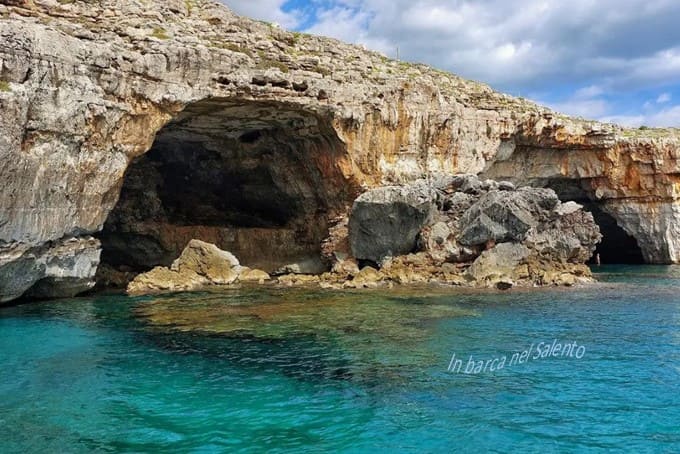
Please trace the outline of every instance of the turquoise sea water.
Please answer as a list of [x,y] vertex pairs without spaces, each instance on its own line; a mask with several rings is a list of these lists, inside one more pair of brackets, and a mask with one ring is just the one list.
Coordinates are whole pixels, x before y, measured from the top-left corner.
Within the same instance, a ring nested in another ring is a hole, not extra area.
[[[118,296],[102,296],[33,304],[0,309],[0,453],[27,452],[453,452],[680,452],[680,269],[669,267],[602,267],[602,284],[585,289],[465,293],[416,289],[390,292],[336,293],[269,290],[130,299]],[[528,361],[476,374],[463,373],[469,359],[487,361],[531,349]],[[583,345],[582,356],[535,357],[540,343],[552,343]],[[453,354],[465,361],[459,373],[446,371]]]

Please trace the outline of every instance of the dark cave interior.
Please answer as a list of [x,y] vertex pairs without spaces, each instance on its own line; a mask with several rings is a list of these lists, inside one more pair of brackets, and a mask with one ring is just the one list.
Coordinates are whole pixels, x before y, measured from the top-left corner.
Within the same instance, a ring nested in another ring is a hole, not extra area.
[[272,272],[285,265],[298,264],[302,271],[321,272],[324,266],[320,253],[321,243],[327,235],[329,218],[353,198],[353,185],[346,180],[339,166],[344,156],[344,147],[329,124],[317,115],[280,103],[210,99],[191,105],[158,133],[151,149],[131,163],[126,173],[117,205],[111,213],[100,235],[103,246],[102,262],[118,270],[142,272],[159,265],[168,266],[191,239],[202,239],[235,254],[244,265]]
[[598,254],[601,264],[644,264],[645,260],[636,239],[627,233],[612,216],[603,210],[600,205],[589,198],[586,191],[582,189],[578,180],[565,179],[561,180],[554,179],[544,185],[553,189],[563,202],[571,200],[583,205],[585,210],[590,211],[599,227],[603,237],[594,254],[591,263],[595,263]]

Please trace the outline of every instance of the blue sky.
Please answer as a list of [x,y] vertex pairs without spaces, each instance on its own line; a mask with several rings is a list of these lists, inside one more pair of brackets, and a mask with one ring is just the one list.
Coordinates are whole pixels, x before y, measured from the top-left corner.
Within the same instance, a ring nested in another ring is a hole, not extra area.
[[528,98],[570,114],[633,126],[680,126],[680,0],[327,0],[222,0],[235,11],[254,18],[276,22],[285,28],[325,35],[360,44],[394,57],[398,48],[402,60],[426,63],[488,84],[501,91]]

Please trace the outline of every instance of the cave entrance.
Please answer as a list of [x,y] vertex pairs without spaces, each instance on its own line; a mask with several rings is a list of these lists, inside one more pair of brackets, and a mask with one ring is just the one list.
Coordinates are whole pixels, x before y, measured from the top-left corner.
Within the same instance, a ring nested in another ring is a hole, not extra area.
[[616,220],[609,214],[604,211],[595,203],[583,201],[584,208],[592,213],[595,221],[598,225],[603,236],[602,241],[598,244],[591,263],[594,263],[595,257],[599,254],[601,264],[642,264],[646,263],[641,250],[636,239],[619,226]]
[[158,133],[150,150],[130,164],[125,175],[118,203],[109,216],[100,237],[103,246],[102,263],[120,271],[143,272],[160,265],[169,266],[192,238],[207,241],[235,254],[244,265],[272,272],[287,265],[296,264],[298,272],[322,273],[321,243],[328,233],[328,221],[353,198],[353,187],[345,178],[340,167],[346,158],[344,146],[327,120],[318,115],[284,103],[209,99],[191,105]]
[[568,179],[551,179],[544,186],[554,189],[561,201],[574,201],[584,206],[584,209],[591,212],[596,223],[599,227],[603,238],[594,252],[591,264],[595,263],[596,258],[599,253],[601,264],[642,264],[646,263],[641,249],[636,239],[619,226],[615,218],[602,209],[601,204],[591,200],[582,182],[578,180]]

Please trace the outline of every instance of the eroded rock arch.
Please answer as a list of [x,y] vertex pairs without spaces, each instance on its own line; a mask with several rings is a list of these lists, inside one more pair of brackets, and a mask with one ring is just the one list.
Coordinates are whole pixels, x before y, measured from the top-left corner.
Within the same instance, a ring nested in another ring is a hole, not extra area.
[[345,148],[328,119],[293,104],[271,101],[211,98],[188,105],[181,113],[158,132],[150,150],[131,162],[126,172],[119,200],[109,216],[100,235],[103,247],[103,262],[115,268],[138,272],[160,265],[168,265],[193,238],[211,242],[236,254],[245,265],[272,271],[289,264],[298,264],[302,272],[321,272],[320,250],[322,241],[328,234],[329,221],[348,206],[359,190],[345,172],[348,163]]

